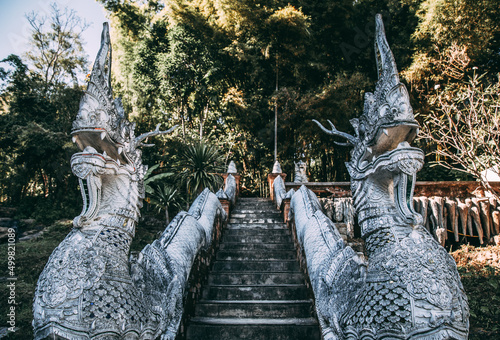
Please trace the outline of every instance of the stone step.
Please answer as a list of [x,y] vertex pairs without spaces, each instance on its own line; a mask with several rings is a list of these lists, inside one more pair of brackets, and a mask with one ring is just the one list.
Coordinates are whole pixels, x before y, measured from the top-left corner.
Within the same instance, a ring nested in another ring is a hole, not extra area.
[[233,213],[244,214],[249,213],[251,214],[260,213],[268,215],[279,215],[281,214],[279,210],[272,206],[264,205],[252,205],[240,206],[236,205],[231,212]]
[[231,219],[236,220],[243,220],[241,221],[260,219],[271,219],[274,221],[278,222],[282,222],[282,218],[281,215],[277,214],[252,213],[236,213],[232,212],[231,215]]
[[203,299],[216,300],[303,300],[309,298],[308,290],[304,284],[282,284],[280,285],[240,285],[236,286],[232,285],[213,285],[206,287],[203,292]]
[[236,301],[216,300],[204,300],[197,303],[195,310],[195,315],[205,317],[214,317],[225,318],[229,317],[236,318],[299,318],[310,317],[313,315],[312,310],[312,300],[261,300],[257,301],[251,300]]
[[275,205],[271,203],[267,202],[258,202],[254,203],[237,203],[234,207],[234,209],[249,210],[260,210],[273,211],[277,211],[277,209]]
[[287,227],[285,223],[279,222],[281,223],[253,223],[255,224],[249,223],[228,223],[226,229],[254,229],[258,230],[267,229],[287,229]]
[[291,235],[289,229],[282,228],[284,229],[266,229],[244,228],[240,228],[238,229],[229,229],[225,230],[224,235],[227,236],[264,236],[268,237],[283,236]]
[[295,272],[300,270],[299,262],[295,260],[269,261],[270,260],[257,261],[224,261],[218,260],[214,262],[213,271],[226,272],[263,271],[284,272],[291,271]]
[[190,320],[191,324],[187,331],[187,339],[192,340],[227,340],[240,339],[263,340],[316,340],[320,339],[320,332],[316,318],[288,318],[282,319],[250,318],[223,318],[195,317]]
[[259,214],[268,215],[281,216],[281,212],[277,210],[263,209],[254,209],[240,208],[236,207],[230,212],[234,215],[235,214]]
[[251,243],[229,242],[225,242],[220,245],[220,250],[251,250],[255,251],[270,250],[296,250],[293,244],[288,242],[286,243]]
[[258,203],[273,203],[271,199],[269,198],[238,198],[238,199],[237,203],[239,204]]
[[258,250],[252,249],[220,249],[217,254],[216,259],[219,260],[250,261],[263,260],[296,260],[296,251],[292,249],[262,249]]
[[239,197],[238,200],[238,202],[256,201],[258,201],[271,202],[270,198],[262,197]]
[[272,204],[246,204],[242,205],[238,204],[234,207],[233,211],[245,210],[252,211],[259,211],[274,212],[278,211],[274,205]]
[[275,207],[275,203],[273,201],[269,200],[239,200],[236,202],[236,206],[255,205],[265,205]]
[[291,234],[280,213],[269,199],[251,198],[243,198],[238,200],[225,230],[211,270],[208,276],[208,281],[202,290],[201,300],[196,303],[194,317],[190,318],[186,330],[186,340],[227,340],[236,339],[269,340],[319,340],[321,335],[318,323],[314,317],[312,293],[305,284],[305,276],[300,270]]
[[260,223],[279,223],[284,221],[281,217],[277,218],[268,218],[262,217],[264,218],[259,217],[251,218],[235,218],[231,217],[228,222],[229,223],[238,223],[242,224],[249,223],[253,224]]
[[224,235],[222,239],[223,242],[229,242],[234,243],[232,242],[249,243],[281,243],[292,242],[292,238],[291,235],[277,235],[270,237],[267,235]]
[[256,213],[261,212],[267,214],[281,214],[281,211],[273,204],[268,204],[270,205],[265,204],[245,205],[240,205],[236,204],[231,211],[231,212],[236,213]]
[[268,284],[266,285],[275,284],[300,284],[304,283],[304,275],[300,272],[233,272],[229,273],[223,272],[216,273],[212,272],[209,276],[208,281],[208,285],[247,285]]
[[218,250],[216,257],[217,260],[233,260],[237,261],[260,260],[291,260],[296,259],[296,255],[295,251],[289,250],[263,250],[259,251],[251,250]]

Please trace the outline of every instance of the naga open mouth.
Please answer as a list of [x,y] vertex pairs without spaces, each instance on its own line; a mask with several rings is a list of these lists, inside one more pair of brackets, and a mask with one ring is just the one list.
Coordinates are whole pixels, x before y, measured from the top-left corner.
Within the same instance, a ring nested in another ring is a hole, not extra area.
[[424,163],[424,154],[422,150],[411,146],[410,143],[415,137],[418,130],[418,125],[414,124],[401,124],[392,126],[383,126],[379,129],[378,137],[371,147],[367,147],[363,155],[358,162],[351,162],[347,164],[353,180],[362,180],[374,175],[376,176],[379,183],[385,182],[389,185],[388,189],[393,199],[394,204],[400,215],[407,223],[417,224],[419,220],[419,216],[413,208],[413,195],[417,172],[420,170]]
[[[406,222],[411,223],[418,224],[421,219],[420,215],[414,210],[413,201],[413,196],[416,179],[416,174],[423,164],[423,154],[421,150],[417,149],[421,153],[415,152],[414,157],[401,159],[398,162],[398,168],[400,171],[395,173],[393,179],[393,192],[395,205],[400,215],[404,218]],[[418,159],[419,153],[422,157],[422,158]],[[407,152],[405,149],[403,152]]]
[[414,174],[423,166],[424,154],[422,150],[411,146],[410,143],[415,137],[418,131],[418,125],[414,124],[400,124],[395,126],[382,126],[379,130],[378,137],[374,143],[366,147],[362,155],[357,162],[350,161],[350,165],[356,167],[356,171],[350,174],[356,179],[360,179],[369,175],[384,166],[391,171],[396,170],[395,165],[401,171],[409,175]]
[[379,128],[373,140],[369,142],[362,157],[360,158],[359,167],[360,169],[364,168],[379,157],[386,153],[402,147],[414,149],[408,145],[412,142],[418,133],[419,125],[415,122],[398,122],[398,124],[388,125],[384,125]]
[[80,130],[73,132],[73,142],[77,144],[80,150],[84,151],[88,147],[90,147],[107,159],[113,159],[119,166],[123,164],[133,165],[133,163],[123,151],[125,146],[111,140],[111,139],[105,129],[94,128],[96,129]]
[[78,178],[83,201],[82,213],[73,220],[73,225],[76,227],[82,227],[86,222],[91,220],[96,217],[99,211],[99,204],[101,195],[102,183],[101,179],[99,175],[104,172],[106,164],[106,157],[90,146],[87,146],[82,152],[74,154],[71,159],[71,166],[73,172]]

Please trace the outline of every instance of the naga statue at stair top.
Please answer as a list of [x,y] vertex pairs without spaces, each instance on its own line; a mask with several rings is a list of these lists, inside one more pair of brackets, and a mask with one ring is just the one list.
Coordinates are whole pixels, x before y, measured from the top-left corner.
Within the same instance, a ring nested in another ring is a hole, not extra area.
[[153,131],[135,138],[134,131],[135,126],[126,119],[123,108],[119,99],[114,100],[110,83],[111,59],[111,49],[108,24],[104,23],[101,45],[90,78],[87,90],[82,98],[79,111],[72,130],[73,140],[82,151],[73,155],[71,159],[72,170],[79,179],[84,204],[82,213],[73,220],[74,228],[53,252],[38,281],[33,306],[35,339],[157,339],[174,339],[182,314],[182,301],[186,284],[193,261],[200,247],[210,245],[214,221],[225,214],[217,198],[207,189],[196,199],[188,213],[182,212],[169,224],[161,237],[143,250],[138,257],[129,260],[130,246],[140,214],[144,192],[143,178],[147,168],[142,165],[140,148],[149,145],[142,143],[149,137],[167,133],[173,130],[159,131],[159,126]]
[[[347,145],[352,146],[351,159],[346,165],[350,174],[354,205],[368,257],[366,271],[360,261],[345,263],[347,257],[337,256],[330,264],[326,281],[330,282],[330,292],[320,297],[316,296],[318,306],[322,305],[321,299],[327,299],[331,291],[350,290],[344,301],[335,303],[343,308],[326,312],[318,308],[318,315],[324,327],[325,338],[338,339],[467,339],[469,314],[467,299],[453,258],[434,239],[422,224],[422,216],[414,211],[412,199],[416,174],[423,164],[424,156],[422,150],[409,146],[419,131],[405,86],[400,82],[394,58],[387,42],[381,16],[377,14],[375,49],[379,79],[374,93],[366,93],[363,116],[350,121],[356,131],[354,136],[338,131],[330,121],[330,131],[317,123],[327,133],[347,139]],[[338,278],[352,275],[351,288],[337,288],[343,281]]]

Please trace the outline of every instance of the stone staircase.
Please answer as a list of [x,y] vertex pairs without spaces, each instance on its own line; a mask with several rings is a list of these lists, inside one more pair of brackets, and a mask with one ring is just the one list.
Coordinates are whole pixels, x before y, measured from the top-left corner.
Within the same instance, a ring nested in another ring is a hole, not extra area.
[[187,326],[186,338],[190,340],[227,339],[253,339],[293,340],[320,339],[320,330],[313,311],[312,294],[305,284],[305,278],[300,270],[291,236],[279,213],[270,200],[258,198],[240,198],[233,211],[209,276],[208,283],[203,289],[202,298],[195,307],[195,316],[191,318]]

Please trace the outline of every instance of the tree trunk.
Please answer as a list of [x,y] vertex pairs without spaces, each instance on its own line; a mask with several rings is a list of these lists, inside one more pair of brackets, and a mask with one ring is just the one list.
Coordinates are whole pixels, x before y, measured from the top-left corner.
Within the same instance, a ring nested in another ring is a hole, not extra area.
[[183,141],[186,142],[186,131],[185,127],[184,110],[184,103],[182,103],[181,106],[180,110],[180,114],[182,126]]
[[208,115],[208,103],[207,103],[204,109],[201,111],[200,115],[200,119],[199,136],[200,140],[202,140],[203,136],[203,128],[204,122],[206,118]]
[[40,170],[43,181],[43,185],[44,197],[48,197],[49,195],[49,181],[48,177],[43,170]]

